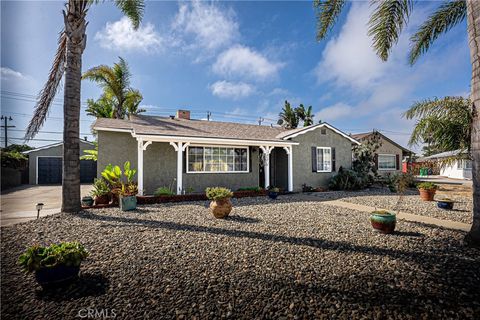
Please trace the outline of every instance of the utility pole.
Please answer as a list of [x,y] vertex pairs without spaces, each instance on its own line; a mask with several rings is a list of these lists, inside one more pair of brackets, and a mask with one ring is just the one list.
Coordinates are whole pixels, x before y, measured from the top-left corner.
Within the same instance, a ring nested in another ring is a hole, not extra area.
[[4,147],[7,148],[8,140],[8,128],[13,128],[16,126],[10,126],[8,125],[8,121],[12,121],[13,120],[11,116],[10,117],[4,116],[2,115],[0,119],[3,120],[4,120],[4,125],[0,126],[2,128],[4,128],[5,135],[4,133],[5,138],[5,142]]
[[207,111],[207,121],[210,121],[210,118],[212,114],[210,111]]
[[265,119],[261,117],[259,117],[258,123],[260,126]]

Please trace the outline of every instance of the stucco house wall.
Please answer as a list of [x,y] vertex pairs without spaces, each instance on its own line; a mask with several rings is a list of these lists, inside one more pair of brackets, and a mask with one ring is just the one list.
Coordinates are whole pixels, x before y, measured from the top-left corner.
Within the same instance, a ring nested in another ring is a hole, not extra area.
[[[29,151],[28,155],[29,161],[28,159],[29,167],[29,184],[36,184],[37,170],[37,157],[63,157],[63,144],[58,145],[42,149]],[[80,139],[80,155],[84,155],[84,150],[89,150],[94,148],[93,143],[88,143]]]
[[470,169],[463,169],[461,165],[459,165],[459,160],[457,160],[451,164],[448,164],[443,167],[440,168],[440,175],[455,179],[472,179],[472,170]]
[[402,150],[402,149],[388,141],[382,137],[381,138],[381,145],[379,148],[376,152],[377,155],[385,154],[394,155],[399,158],[400,164],[399,162],[398,171],[397,169],[393,170],[378,169],[378,174],[382,175],[401,172]]
[[[294,191],[302,191],[302,184],[314,187],[327,187],[330,178],[337,174],[340,166],[346,169],[351,169],[352,165],[352,156],[351,141],[343,136],[330,129],[325,128],[327,134],[322,134],[321,128],[304,133],[290,140],[300,143],[297,145],[293,146],[293,181]],[[312,147],[335,147],[336,165],[336,171],[328,172],[312,172]]]
[[[165,142],[153,142],[144,152],[144,194],[153,194],[157,188],[164,186],[176,188],[176,184],[173,180],[176,179],[177,154],[173,147]],[[207,187],[218,186],[225,186],[235,190],[242,187],[253,187],[259,185],[258,157],[259,151],[258,147],[250,147],[250,172],[246,173],[185,173],[186,160],[184,152],[183,185],[183,189],[193,188],[194,192],[203,192]],[[130,133],[99,131],[98,136],[99,155],[98,156],[97,176],[100,177],[102,171],[107,164],[119,165],[121,168],[126,160],[130,161],[132,168],[138,169],[137,160],[137,143]]]

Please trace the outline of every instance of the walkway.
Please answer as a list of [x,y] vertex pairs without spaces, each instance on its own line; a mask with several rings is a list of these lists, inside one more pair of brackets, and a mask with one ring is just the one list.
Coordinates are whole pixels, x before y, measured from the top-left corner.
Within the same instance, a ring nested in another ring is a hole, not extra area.
[[[417,215],[403,212],[397,212],[397,218],[402,219],[408,221],[418,222],[427,224],[434,225],[445,228],[450,229],[465,231],[470,231],[471,225],[464,223],[447,220],[439,219],[431,217],[421,215]],[[322,202],[322,204],[325,204],[344,208],[354,210],[365,212],[370,212],[381,209],[363,205],[346,202],[339,200],[331,200]]]

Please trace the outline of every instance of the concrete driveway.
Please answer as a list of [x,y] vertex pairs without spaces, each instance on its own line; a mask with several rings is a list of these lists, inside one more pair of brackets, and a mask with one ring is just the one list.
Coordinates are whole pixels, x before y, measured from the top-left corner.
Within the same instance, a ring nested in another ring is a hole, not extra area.
[[[59,212],[61,207],[62,191],[62,187],[58,185],[41,186],[39,185],[26,185],[6,190],[1,195],[1,217],[0,221],[2,226],[4,226],[35,219],[37,214],[35,207],[38,202],[45,203],[40,215],[43,216]],[[81,197],[88,195],[92,189],[92,185],[86,184],[81,186]]]

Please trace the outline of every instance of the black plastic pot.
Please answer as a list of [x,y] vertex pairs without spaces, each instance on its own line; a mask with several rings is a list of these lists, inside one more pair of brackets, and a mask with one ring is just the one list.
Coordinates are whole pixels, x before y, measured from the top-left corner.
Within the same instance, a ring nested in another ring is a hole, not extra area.
[[43,287],[48,287],[64,285],[71,282],[77,278],[80,270],[80,266],[71,266],[59,265],[57,266],[48,268],[46,267],[40,269],[35,272],[35,277],[38,283]]
[[268,194],[269,198],[270,198],[274,200],[278,197],[278,192],[269,191]]

